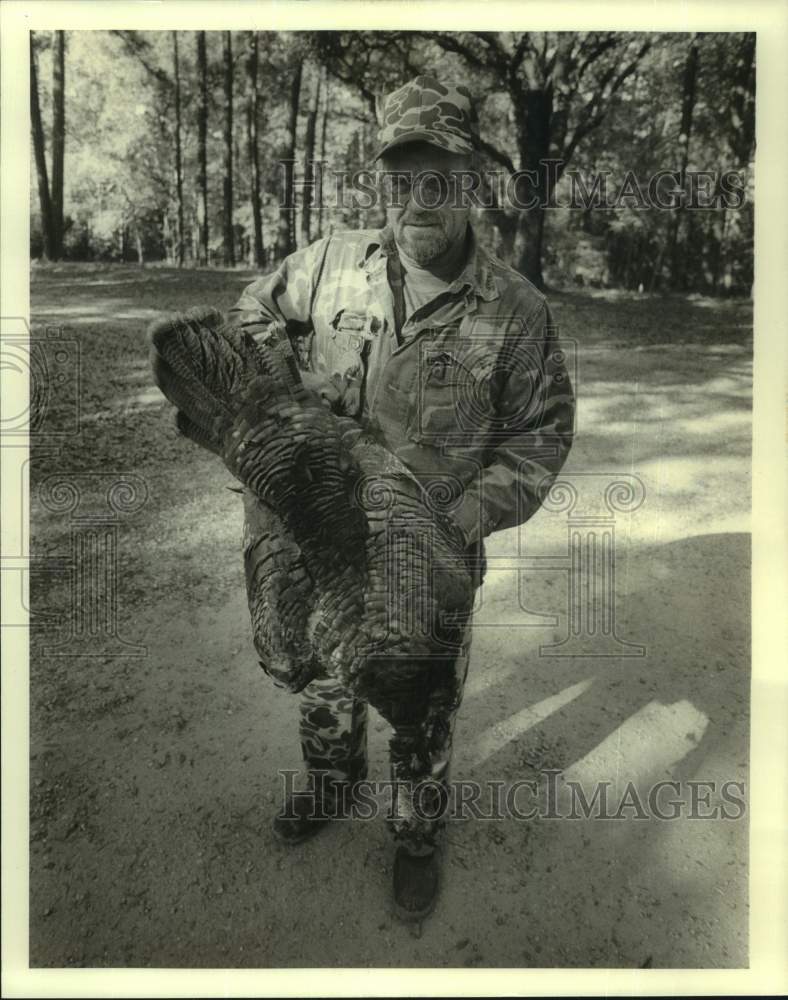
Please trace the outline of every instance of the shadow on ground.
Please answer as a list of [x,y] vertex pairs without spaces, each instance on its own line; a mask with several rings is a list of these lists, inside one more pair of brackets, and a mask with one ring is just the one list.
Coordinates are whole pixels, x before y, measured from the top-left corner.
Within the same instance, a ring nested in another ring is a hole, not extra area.
[[[33,555],[68,560],[73,523],[41,509],[38,490],[47,475],[112,469],[139,475],[149,491],[144,507],[118,524],[118,631],[147,655],[67,657],[44,653],[46,646],[68,637],[69,573],[44,562],[31,583],[33,607],[61,614],[61,626],[37,629],[31,660],[31,965],[36,966],[573,966],[736,967],[747,963],[747,819],[690,819],[692,781],[716,782],[705,809],[719,807],[722,782],[747,782],[749,681],[749,304],[554,296],[554,311],[563,331],[578,341],[579,435],[566,472],[637,476],[646,492],[642,507],[617,521],[616,630],[621,639],[645,646],[645,657],[559,658],[538,655],[567,628],[566,572],[526,569],[518,589],[517,532],[498,533],[490,542],[491,569],[476,619],[471,670],[456,737],[454,778],[509,784],[557,770],[592,794],[596,782],[609,782],[616,806],[629,781],[644,797],[657,780],[679,780],[680,819],[557,819],[455,822],[449,825],[440,907],[416,937],[388,914],[391,849],[382,820],[337,824],[294,852],[276,844],[269,830],[280,792],[278,768],[297,766],[296,701],[261,675],[251,648],[240,561],[241,509],[230,478],[214,460],[176,437],[166,406],[150,393],[139,314],[207,302],[229,307],[249,274],[62,267],[35,274],[32,310],[41,323],[65,321],[82,350],[81,433],[32,455]],[[530,553],[561,556],[566,547],[566,518],[542,512],[526,528]],[[385,777],[386,728],[373,718],[369,744],[374,777]]]

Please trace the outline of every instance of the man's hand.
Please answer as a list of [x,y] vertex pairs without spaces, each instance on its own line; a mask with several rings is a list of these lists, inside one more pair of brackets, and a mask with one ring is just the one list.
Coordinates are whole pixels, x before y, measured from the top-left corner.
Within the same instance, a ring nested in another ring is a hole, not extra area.
[[301,371],[301,378],[305,387],[320,397],[328,408],[333,409],[340,399],[340,392],[336,385],[328,378],[315,372],[307,371]]
[[461,527],[449,514],[435,513],[435,520],[440,528],[450,540],[452,545],[459,551],[464,551],[470,546],[470,541]]

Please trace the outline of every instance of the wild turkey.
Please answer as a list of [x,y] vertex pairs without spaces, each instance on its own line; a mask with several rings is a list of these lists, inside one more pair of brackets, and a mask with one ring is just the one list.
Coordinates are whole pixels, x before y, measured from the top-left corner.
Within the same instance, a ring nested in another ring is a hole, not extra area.
[[263,667],[277,683],[297,692],[315,677],[331,675],[372,704],[399,730],[407,753],[407,737],[452,690],[451,674],[473,599],[471,581],[458,536],[435,510],[435,504],[408,469],[350,418],[333,414],[317,393],[305,387],[283,326],[271,325],[261,340],[231,327],[215,309],[199,309],[155,323],[149,331],[152,369],[159,388],[177,408],[176,422],[183,435],[218,454],[244,487],[246,580],[254,640]]

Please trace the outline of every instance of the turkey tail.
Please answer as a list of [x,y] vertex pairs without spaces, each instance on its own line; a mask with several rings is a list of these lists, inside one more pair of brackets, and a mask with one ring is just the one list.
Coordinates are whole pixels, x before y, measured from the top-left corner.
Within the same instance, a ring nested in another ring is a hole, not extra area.
[[220,436],[219,431],[212,428],[207,429],[191,421],[184,411],[177,410],[175,416],[175,424],[179,432],[194,443],[208,450],[221,457],[221,446],[219,440]]
[[197,308],[186,313],[173,315],[155,323],[149,329],[150,358],[155,381],[168,400],[176,406],[179,412],[176,421],[179,430],[196,443],[220,454],[224,433],[231,422],[240,404],[239,398],[244,387],[262,369],[262,360],[257,358],[253,341],[247,342],[225,326],[222,315],[213,308]]
[[456,537],[435,520],[431,502],[417,476],[351,418],[335,415],[303,380],[284,325],[273,323],[253,333],[227,325],[219,311],[205,307],[156,322],[148,333],[154,380],[177,411],[177,427],[186,437],[219,455],[230,472],[243,484],[247,510],[244,549],[247,590],[255,644],[263,667],[278,684],[297,692],[317,676],[333,676],[375,706],[398,730],[398,754],[402,761],[422,752],[416,736],[431,720],[456,697],[454,662],[462,644],[463,624],[474,601],[471,579]]
[[227,340],[216,333],[222,322],[222,316],[214,309],[201,309],[168,317],[151,325],[148,335],[151,364],[155,381],[165,396],[180,412],[177,425],[189,438],[217,453],[220,449],[223,429],[232,419],[230,396],[239,378],[239,362]]
[[315,604],[314,586],[298,546],[279,517],[248,491],[243,492],[245,512],[244,535],[244,560],[248,601],[253,630],[254,643],[260,658],[260,665],[276,684],[293,692],[301,691],[312,678],[321,672],[311,635],[310,620]]
[[291,395],[301,397],[306,395],[300,371],[286,328],[281,323],[274,323],[269,325],[263,333],[254,338],[247,333],[242,334],[244,342],[260,369],[272,378]]
[[241,408],[254,382],[253,394],[301,398],[308,394],[301,381],[296,360],[282,324],[271,324],[257,340],[227,324],[216,309],[201,306],[186,313],[173,315],[151,324],[148,335],[151,365],[156,383],[166,397],[179,411],[176,423],[182,433],[196,443],[221,455],[224,435]]

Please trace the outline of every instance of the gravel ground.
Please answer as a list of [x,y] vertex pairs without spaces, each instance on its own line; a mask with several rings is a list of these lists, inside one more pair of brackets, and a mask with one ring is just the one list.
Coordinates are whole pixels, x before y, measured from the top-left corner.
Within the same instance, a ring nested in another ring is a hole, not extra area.
[[[295,698],[274,688],[256,665],[247,618],[240,554],[241,505],[220,462],[176,436],[170,411],[148,374],[143,330],[157,313],[200,303],[228,307],[251,274],[62,264],[33,271],[33,328],[65,326],[63,337],[80,345],[80,434],[64,434],[73,379],[50,402],[50,418],[33,451],[32,475],[32,607],[39,616],[31,651],[30,962],[32,967],[741,967],[747,965],[747,818],[690,819],[694,782],[716,783],[701,814],[719,805],[722,782],[748,782],[749,693],[751,303],[593,293],[550,296],[563,335],[578,342],[578,436],[565,474],[583,486],[582,503],[618,474],[638,477],[645,495],[637,510],[616,515],[616,635],[645,649],[643,657],[620,645],[601,656],[544,656],[567,632],[567,512],[540,511],[523,532],[502,532],[489,539],[490,572],[477,607],[470,674],[456,736],[454,777],[484,782],[534,779],[544,791],[560,770],[558,801],[566,803],[567,782],[609,782],[614,813],[629,782],[644,802],[656,781],[677,780],[681,816],[670,822],[622,808],[620,819],[466,820],[449,824],[439,905],[419,927],[403,927],[390,913],[391,846],[382,821],[336,823],[298,849],[279,846],[269,830],[280,796],[279,769],[299,766]],[[117,637],[88,621],[82,647],[69,638],[71,538],[87,530],[114,533],[117,550]],[[370,735],[371,776],[385,778],[386,728],[373,714]],[[112,523],[105,522],[107,487],[126,476],[140,502],[120,497]],[[78,486],[80,509],[58,506],[53,474]]]

